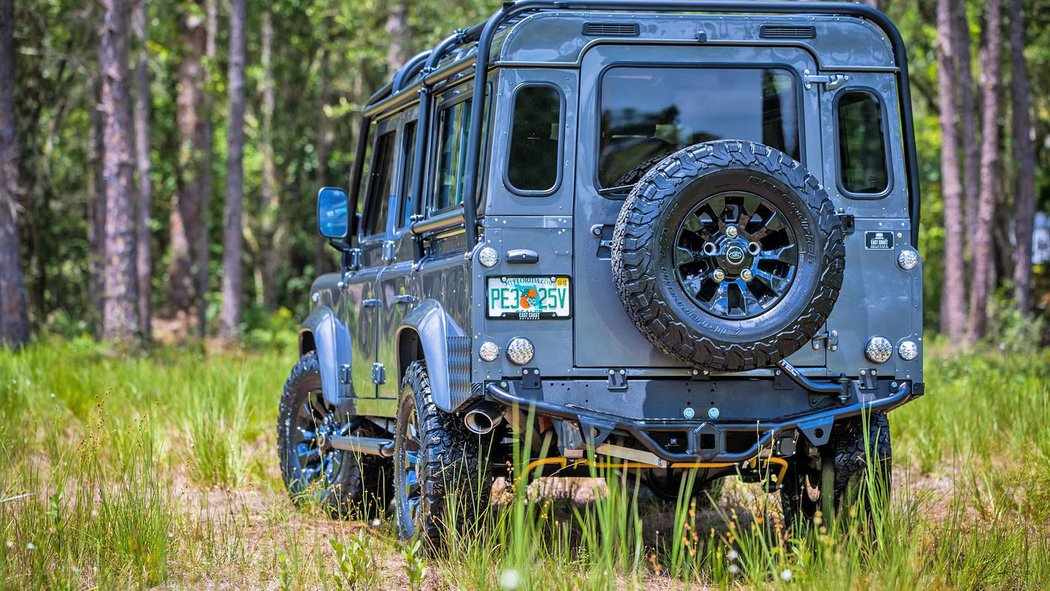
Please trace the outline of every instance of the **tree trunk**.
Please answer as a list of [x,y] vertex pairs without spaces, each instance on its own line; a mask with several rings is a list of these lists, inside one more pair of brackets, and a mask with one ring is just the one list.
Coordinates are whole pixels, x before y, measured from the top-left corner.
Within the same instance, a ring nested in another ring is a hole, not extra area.
[[1011,0],[1009,31],[1012,60],[1011,88],[1013,121],[1013,142],[1018,170],[1017,175],[1016,203],[1014,209],[1015,219],[1016,255],[1015,266],[1013,270],[1015,302],[1020,312],[1027,316],[1031,310],[1031,296],[1033,236],[1036,196],[1035,179],[1036,165],[1033,141],[1034,131],[1032,127],[1030,111],[1030,88],[1024,54],[1024,32],[1021,0]]
[[136,266],[137,272],[138,306],[143,336],[148,340],[151,335],[151,283],[152,261],[151,226],[152,196],[150,146],[150,120],[151,104],[150,81],[148,66],[147,27],[148,0],[136,0],[132,16],[132,30],[137,42],[137,59],[134,72],[135,92],[133,111],[135,135],[135,157],[138,176],[138,197],[136,205]]
[[986,9],[984,43],[981,53],[981,88],[983,108],[982,118],[981,187],[977,209],[977,227],[973,236],[973,263],[972,294],[969,324],[971,342],[983,337],[987,329],[987,307],[991,290],[991,278],[994,265],[993,238],[999,169],[999,132],[1002,34],[1001,27],[1001,0],[989,0]]
[[130,0],[101,0],[104,12],[100,36],[99,64],[102,77],[103,152],[102,177],[106,201],[103,324],[103,335],[105,339],[135,346],[141,336],[140,331],[137,289],[136,259],[134,163],[132,157],[132,118],[128,79],[128,19],[130,12]]
[[962,187],[959,168],[959,150],[955,101],[956,91],[953,53],[963,48],[954,47],[951,32],[954,0],[937,0],[937,58],[939,95],[943,97],[940,115],[940,123],[942,135],[941,150],[941,183],[944,208],[945,240],[945,278],[942,291],[940,324],[941,331],[949,336],[953,342],[960,342],[966,330],[964,259],[964,236],[962,202]]
[[389,4],[386,25],[386,31],[389,37],[389,41],[387,59],[388,71],[392,73],[401,68],[410,56],[408,55],[409,49],[408,7],[406,0],[394,0]]
[[201,120],[204,140],[203,151],[203,163],[201,184],[204,189],[201,196],[201,224],[196,249],[195,304],[198,338],[205,338],[207,329],[207,302],[209,267],[209,242],[210,208],[212,185],[213,130],[212,117],[211,69],[216,62],[217,5],[215,0],[205,0],[206,24],[205,59]]
[[26,294],[21,255],[21,244],[18,219],[20,182],[18,169],[19,153],[16,131],[16,117],[14,99],[14,9],[13,0],[0,0],[0,346],[21,346],[29,340],[29,327]]
[[[955,49],[953,56],[956,62],[956,67],[959,114],[962,134],[963,168],[962,179],[965,208],[965,227],[969,240],[972,240],[977,228],[977,206],[980,187],[980,144],[978,140],[977,128],[979,117],[975,103],[975,98],[971,51],[971,40],[966,1],[953,2],[952,44]],[[972,256],[972,245],[969,246]]]
[[[318,72],[320,77],[320,107],[318,111],[317,136],[317,156],[318,160],[316,188],[328,185],[329,165],[328,161],[330,156],[333,134],[332,121],[327,112],[327,108],[329,97],[329,77],[330,53],[327,48],[323,48]],[[322,236],[316,234],[315,243],[315,256],[314,261],[315,273],[319,275],[332,270],[328,253],[327,242]]]
[[226,196],[224,215],[224,240],[222,294],[222,305],[220,323],[220,335],[226,338],[239,339],[240,333],[242,298],[242,251],[243,184],[243,156],[245,139],[244,126],[246,93],[245,86],[246,41],[245,36],[245,26],[247,18],[246,0],[231,0],[230,43],[228,73],[229,118],[227,132],[227,163]]
[[273,30],[270,11],[265,11],[262,17],[262,37],[261,60],[263,70],[261,140],[262,170],[261,189],[262,207],[260,241],[262,264],[263,299],[266,307],[271,312],[276,310],[278,305],[277,286],[277,262],[279,258],[276,251],[278,247],[276,239],[279,203],[274,157],[272,124],[275,107],[275,87],[272,63],[272,52]]
[[[101,93],[102,80],[101,71],[95,81],[93,96],[95,109],[92,114],[90,135],[92,172],[88,205],[88,256],[89,286],[88,295],[90,307],[90,318],[94,326],[96,339],[102,339],[104,290],[104,267],[105,201],[105,191],[102,172],[103,148],[103,114],[101,108]],[[47,270],[42,256],[37,259],[40,270]]]
[[171,253],[168,273],[171,288],[170,299],[171,312],[182,317],[186,334],[190,333],[196,306],[200,303],[197,292],[199,274],[196,268],[202,259],[206,261],[206,253],[198,253],[206,237],[204,222],[208,175],[206,171],[208,145],[205,109],[205,77],[203,60],[206,50],[207,34],[200,0],[195,0],[199,9],[187,11],[182,24],[182,33],[186,43],[185,52],[179,65],[176,104],[176,117],[180,140],[179,146],[177,191],[171,212]]

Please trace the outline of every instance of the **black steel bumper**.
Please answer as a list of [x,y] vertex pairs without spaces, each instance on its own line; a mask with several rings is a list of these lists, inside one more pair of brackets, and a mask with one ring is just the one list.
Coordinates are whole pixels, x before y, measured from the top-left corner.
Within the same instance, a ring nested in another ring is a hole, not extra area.
[[[904,381],[881,380],[874,384],[862,384],[859,380],[843,381],[836,394],[814,392],[803,388],[775,390],[769,380],[740,380],[729,382],[691,383],[688,387],[681,382],[672,382],[662,389],[658,379],[640,384],[633,394],[625,391],[620,395],[570,381],[552,381],[529,385],[517,380],[486,383],[487,395],[498,403],[541,415],[578,422],[584,442],[591,446],[598,446],[614,431],[632,436],[655,455],[669,462],[740,462],[752,458],[764,447],[774,446],[782,437],[792,441],[797,431],[817,446],[827,443],[835,419],[859,415],[866,410],[890,410],[923,393],[923,385]],[[696,405],[697,411],[706,412],[723,404],[728,412],[689,419],[649,418],[676,416],[683,404]]]

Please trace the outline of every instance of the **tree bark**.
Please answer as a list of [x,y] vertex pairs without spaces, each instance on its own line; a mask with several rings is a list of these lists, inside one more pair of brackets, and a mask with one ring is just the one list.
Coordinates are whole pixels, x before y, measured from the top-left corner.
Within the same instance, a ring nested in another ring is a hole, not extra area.
[[1013,120],[1013,142],[1017,167],[1017,179],[1016,200],[1014,209],[1015,217],[1016,260],[1013,271],[1015,304],[1022,314],[1027,315],[1031,312],[1031,299],[1033,232],[1036,198],[1035,176],[1036,168],[1035,151],[1033,139],[1034,135],[1031,120],[1030,88],[1024,54],[1024,37],[1022,0],[1011,0],[1009,31],[1012,59],[1011,89]]
[[[101,73],[94,81],[93,104],[95,108],[92,114],[90,135],[91,153],[91,179],[88,206],[88,257],[89,285],[88,296],[90,307],[90,318],[94,325],[95,339],[102,339],[104,290],[104,268],[105,200],[105,191],[102,172],[103,148],[103,114],[101,108],[101,94],[102,78]],[[47,268],[43,257],[39,256],[38,265],[42,272]]]
[[279,201],[274,157],[272,124],[275,107],[275,86],[272,62],[272,53],[273,31],[271,14],[267,10],[262,17],[262,32],[261,62],[263,70],[262,91],[261,147],[262,165],[261,194],[263,212],[261,216],[260,246],[262,259],[263,300],[267,309],[272,312],[276,310],[278,305],[277,284],[277,232]]
[[102,0],[104,15],[101,29],[99,62],[102,82],[103,147],[102,176],[106,201],[103,324],[103,337],[108,340],[134,346],[141,337],[137,294],[134,167],[132,156],[132,114],[128,80],[129,51],[127,34],[131,0]]
[[952,39],[957,79],[955,85],[958,91],[959,120],[961,124],[963,161],[961,178],[963,186],[965,209],[965,227],[971,241],[977,229],[977,206],[980,189],[980,145],[977,132],[979,116],[975,102],[974,84],[971,51],[971,40],[966,1],[953,2]]
[[[320,107],[318,111],[316,150],[318,160],[316,188],[328,185],[329,163],[333,134],[332,120],[327,111],[328,102],[330,97],[329,75],[330,55],[328,48],[323,48],[318,71],[320,78]],[[326,240],[318,234],[315,239],[315,256],[314,261],[315,273],[319,275],[332,270]]]
[[951,29],[955,0],[937,0],[937,63],[939,94],[944,97],[940,114],[940,123],[942,135],[941,150],[941,184],[944,207],[945,241],[945,278],[942,291],[940,325],[941,331],[949,336],[953,342],[959,342],[966,332],[964,244],[964,236],[962,202],[962,186],[959,167],[959,148],[956,117],[955,60],[952,54],[961,49],[954,46]]
[[212,92],[211,70],[216,62],[217,50],[216,46],[217,22],[218,21],[216,0],[205,0],[206,28],[204,76],[201,119],[204,139],[203,152],[203,163],[201,184],[204,188],[201,198],[201,225],[196,248],[195,299],[195,308],[197,315],[197,338],[205,338],[207,330],[207,302],[209,267],[209,245],[210,207],[212,187],[212,163],[214,139],[213,135],[212,108],[213,101]]
[[206,261],[206,253],[198,253],[205,239],[204,222],[208,176],[206,172],[208,144],[205,110],[205,76],[203,60],[206,51],[207,33],[203,13],[202,0],[195,0],[196,8],[188,9],[182,23],[182,35],[186,42],[185,51],[178,68],[178,90],[176,98],[176,117],[179,134],[178,175],[177,188],[170,219],[171,253],[168,273],[170,278],[170,311],[183,317],[186,334],[190,332],[195,310],[201,301],[197,293],[199,273],[196,268],[202,260]]
[[986,9],[984,39],[985,44],[981,51],[981,74],[980,78],[983,109],[982,117],[981,176],[981,186],[977,208],[977,227],[973,236],[973,272],[969,340],[973,342],[983,337],[987,329],[987,307],[990,295],[994,263],[993,238],[999,169],[999,123],[1000,109],[1002,30],[1001,23],[1001,0],[989,0]]
[[20,182],[18,169],[19,153],[16,131],[16,116],[14,100],[14,9],[13,0],[0,0],[0,346],[21,346],[29,340],[29,327],[25,283],[21,255],[21,245],[18,215],[20,210],[19,202]]
[[244,126],[246,93],[245,86],[246,41],[245,36],[245,26],[247,18],[246,0],[231,0],[229,61],[228,68],[228,86],[229,118],[227,132],[227,163],[226,196],[224,215],[224,240],[222,294],[222,305],[220,323],[220,335],[226,338],[238,339],[240,335],[243,283],[242,259],[243,255],[243,157],[245,137]]
[[388,71],[392,73],[401,68],[409,57],[409,46],[408,8],[406,0],[394,0],[389,4],[386,25],[386,31],[389,37],[388,52],[387,57]]
[[151,103],[150,80],[148,66],[147,27],[148,0],[135,0],[132,16],[132,30],[137,43],[137,57],[134,74],[135,92],[133,111],[135,136],[135,158],[138,177],[138,193],[136,207],[136,260],[139,315],[144,338],[149,339],[151,335],[151,306],[152,242],[151,225],[152,197],[150,143],[150,123]]

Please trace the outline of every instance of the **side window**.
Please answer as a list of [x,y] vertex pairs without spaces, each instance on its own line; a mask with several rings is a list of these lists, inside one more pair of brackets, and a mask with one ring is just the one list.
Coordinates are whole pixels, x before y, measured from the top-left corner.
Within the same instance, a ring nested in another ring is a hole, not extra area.
[[417,121],[406,122],[404,129],[404,153],[405,163],[403,167],[402,190],[401,188],[402,197],[399,203],[399,210],[396,227],[400,228],[409,227],[415,201],[413,181],[413,177],[416,148],[416,135]]
[[395,149],[395,133],[391,131],[378,136],[374,150],[371,169],[367,186],[367,196],[364,215],[364,236],[382,235],[386,229],[393,174],[393,160]]
[[468,100],[446,107],[440,111],[438,121],[438,159],[434,181],[433,199],[431,212],[439,212],[463,203],[463,188],[466,153],[466,143],[471,106],[471,101]]
[[866,91],[845,91],[838,98],[837,115],[840,177],[843,188],[851,193],[864,194],[879,194],[886,190],[889,185],[882,108],[876,96]]
[[549,85],[523,87],[515,94],[507,179],[512,187],[521,191],[546,192],[554,189],[558,179],[560,155],[560,132],[561,100],[559,91]]
[[358,139],[364,143],[364,153],[362,158],[360,175],[356,189],[356,208],[355,213],[359,214],[363,214],[366,200],[366,190],[370,177],[372,157],[372,150],[376,132],[376,124],[372,123],[369,127],[367,137]]

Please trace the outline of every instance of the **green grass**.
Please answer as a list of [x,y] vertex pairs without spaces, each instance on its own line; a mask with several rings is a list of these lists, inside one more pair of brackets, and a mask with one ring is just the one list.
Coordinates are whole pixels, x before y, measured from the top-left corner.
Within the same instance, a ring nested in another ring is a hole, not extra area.
[[338,589],[419,587],[457,589],[605,589],[612,588],[987,589],[1050,588],[1050,352],[987,349],[971,352],[934,352],[926,358],[927,396],[891,414],[896,466],[893,510],[874,519],[881,541],[874,546],[863,530],[832,522],[802,539],[786,540],[776,496],[762,493],[757,486],[732,483],[713,509],[704,499],[674,505],[641,500],[633,480],[611,472],[597,473],[607,491],[586,504],[536,495],[534,489],[514,485],[507,501],[491,510],[479,528],[449,532],[451,552],[429,556],[399,543],[392,522],[330,521],[317,508],[294,508],[282,490],[276,464],[274,423],[280,389],[295,351],[221,352],[159,348],[148,357],[127,358],[85,340],[38,342],[18,353],[0,351],[0,589],[164,588],[209,587],[219,580],[234,588]]

